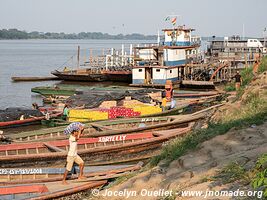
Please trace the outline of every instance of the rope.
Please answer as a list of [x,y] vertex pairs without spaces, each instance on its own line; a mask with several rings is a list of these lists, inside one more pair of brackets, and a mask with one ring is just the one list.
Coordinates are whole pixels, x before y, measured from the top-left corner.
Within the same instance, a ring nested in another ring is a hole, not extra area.
[[57,70],[62,69],[60,68],[64,68],[62,67],[68,63],[68,62],[74,58],[75,54],[73,55],[65,62],[59,67],[55,70]]

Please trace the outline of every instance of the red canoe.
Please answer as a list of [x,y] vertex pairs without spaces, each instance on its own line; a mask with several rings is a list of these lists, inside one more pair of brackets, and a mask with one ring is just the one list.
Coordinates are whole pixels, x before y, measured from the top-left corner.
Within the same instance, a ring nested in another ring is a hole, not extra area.
[[[158,131],[127,134],[116,135],[93,138],[81,138],[78,143],[78,154],[86,161],[88,165],[99,165],[121,163],[145,159],[155,155],[155,150],[160,149],[163,143],[174,137],[182,136],[191,130],[190,124],[188,127],[175,129],[164,131]],[[2,145],[0,147],[0,167],[26,167],[33,166],[37,167],[46,166],[51,166],[65,163],[69,144],[68,140],[63,140],[59,141],[53,141],[45,143],[39,142],[14,144]]]
[[[0,122],[0,128],[8,128],[13,127],[26,125],[35,124],[39,123],[41,120],[45,119],[45,116],[40,116],[42,117],[34,117],[22,120],[16,120],[4,122]],[[61,115],[63,113],[54,113],[56,114],[51,114],[50,116],[51,118],[56,117]]]

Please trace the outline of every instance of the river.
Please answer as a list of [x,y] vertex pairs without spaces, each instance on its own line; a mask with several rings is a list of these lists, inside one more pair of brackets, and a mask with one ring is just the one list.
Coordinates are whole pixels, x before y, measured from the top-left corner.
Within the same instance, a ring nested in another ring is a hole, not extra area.
[[[14,76],[50,76],[50,72],[56,69],[62,69],[65,62],[69,60],[68,65],[76,66],[76,62],[77,46],[80,45],[81,51],[81,60],[84,60],[85,56],[89,58],[89,49],[92,49],[94,55],[101,54],[103,49],[109,49],[111,48],[120,49],[122,44],[124,44],[127,50],[131,44],[139,44],[148,42],[151,43],[156,41],[118,40],[0,40],[0,109],[4,109],[8,107],[22,107],[29,108],[33,102],[42,103],[40,95],[31,93],[31,87],[59,84],[59,81],[31,82],[12,82],[11,77]],[[99,85],[106,84],[104,83],[96,83]],[[69,59],[72,57],[73,55],[73,59]]]

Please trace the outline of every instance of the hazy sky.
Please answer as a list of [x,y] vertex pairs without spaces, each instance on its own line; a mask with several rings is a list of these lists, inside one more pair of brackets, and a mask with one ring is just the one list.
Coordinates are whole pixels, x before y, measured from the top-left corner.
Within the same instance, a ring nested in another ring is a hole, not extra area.
[[235,34],[242,34],[243,24],[245,24],[245,36],[262,36],[264,27],[267,27],[267,0],[170,0],[0,0],[0,29],[7,28],[15,28],[28,31],[59,32],[74,33],[83,32],[104,32],[112,34],[124,33],[122,34],[131,33],[157,34],[157,30],[171,26],[170,22],[165,22],[164,20],[168,14],[176,14],[181,16],[177,20],[179,24],[184,24],[196,29],[196,34],[203,36],[209,36],[213,35],[228,36]]

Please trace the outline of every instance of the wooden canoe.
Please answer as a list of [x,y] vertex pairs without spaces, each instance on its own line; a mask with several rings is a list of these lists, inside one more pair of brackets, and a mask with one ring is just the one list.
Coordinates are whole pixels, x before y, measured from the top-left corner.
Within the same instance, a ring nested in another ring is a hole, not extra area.
[[[187,126],[188,123],[199,119],[199,115],[194,117],[190,114],[191,115],[181,115],[179,118],[171,116],[167,117],[148,117],[142,118],[124,119],[120,119],[107,121],[103,121],[92,123],[86,124],[86,126],[83,137],[93,137],[111,135],[119,134],[134,133],[142,131],[157,130],[163,130]],[[55,128],[51,128],[43,130],[35,131],[31,131],[14,134],[9,136],[14,142],[39,141],[59,140],[64,139],[67,137],[63,132],[64,128],[57,127]]]
[[[63,174],[66,169],[62,164],[61,168],[8,168],[0,170],[0,186],[19,184],[29,184],[38,183],[53,182],[62,180]],[[111,179],[126,175],[130,172],[140,170],[144,163],[140,162],[133,165],[119,165],[97,166],[85,166],[84,171],[84,175],[87,179],[87,181],[94,181]],[[69,173],[67,180],[73,180],[77,178],[79,171],[79,167],[75,165],[74,171]]]
[[62,185],[61,182],[52,182],[40,184],[25,184],[13,185],[5,187],[0,188],[0,199],[4,200],[6,199],[10,200],[11,199],[20,199],[27,200],[25,199],[34,200],[41,200],[52,199],[69,196],[70,195],[102,186],[107,183],[106,179],[101,181],[89,181],[83,182],[71,181],[71,184],[67,185]]
[[220,93],[217,92],[200,92],[196,93],[174,93],[174,98],[194,98],[205,97],[217,95]]
[[[163,112],[146,115],[139,116],[133,117],[136,118],[153,117],[165,116],[172,115],[180,114],[184,112],[187,108],[196,104],[199,104],[200,102],[195,101],[193,102],[186,103],[181,104],[175,108],[170,110],[163,111]],[[48,121],[43,121],[42,124],[48,126],[53,127],[60,126],[64,126],[69,124],[72,122],[65,121],[58,119],[52,119]],[[110,119],[104,120],[91,121],[86,118],[83,119],[87,120],[89,120],[83,123],[86,123],[104,121],[110,121]],[[123,117],[126,118],[134,118],[132,117]],[[123,118],[118,118],[118,120],[121,120]],[[78,118],[81,119],[83,118]]]
[[59,80],[59,78],[54,76],[54,77],[52,76],[48,76],[50,77],[11,77],[12,81],[16,82],[27,81],[31,82],[32,81],[44,81],[55,80]]
[[[4,122],[0,122],[0,127],[2,128],[6,128],[22,126],[36,124],[41,123],[41,120],[45,119],[45,116],[40,116],[42,117],[34,117],[22,120],[16,120]],[[51,113],[50,117],[56,117],[62,114],[61,111],[60,113],[52,114]]]
[[58,96],[70,96],[74,95],[77,91],[74,89],[62,88],[46,87],[35,87],[31,89],[31,92],[37,93],[42,95],[45,96],[49,96],[53,95]]
[[[129,161],[142,159],[146,156],[154,155],[154,151],[158,149],[162,146],[162,143],[174,137],[183,136],[191,130],[191,125],[185,128],[174,129],[166,131],[162,131],[146,132],[130,134],[106,136],[94,138],[81,138],[78,143],[78,152],[81,157],[91,165],[99,165],[115,163],[129,162]],[[17,144],[0,145],[0,167],[18,167],[33,166],[37,167],[46,166],[53,166],[65,162],[69,145],[68,140],[62,140],[58,141],[53,141],[44,143],[42,142],[37,142]]]

